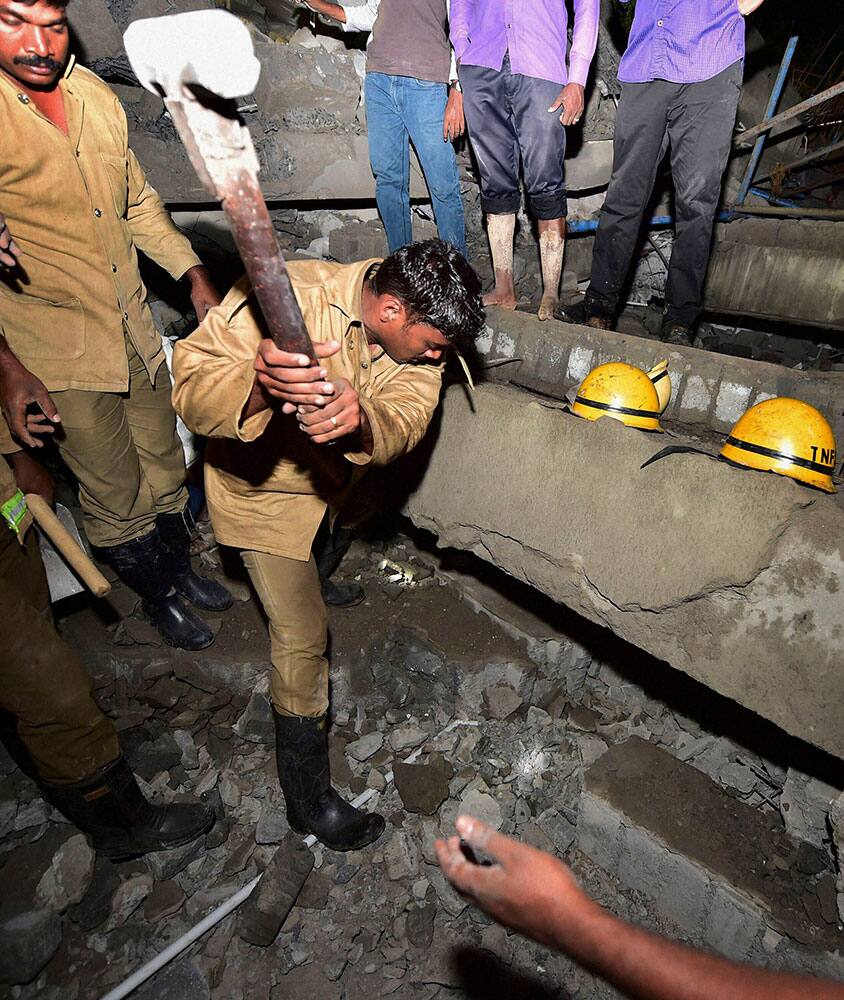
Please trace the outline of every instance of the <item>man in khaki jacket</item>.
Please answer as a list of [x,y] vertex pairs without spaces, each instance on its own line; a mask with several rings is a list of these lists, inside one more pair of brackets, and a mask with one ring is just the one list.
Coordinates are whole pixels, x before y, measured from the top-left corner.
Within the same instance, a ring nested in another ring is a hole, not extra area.
[[67,0],[0,0],[0,116],[4,150],[0,162],[0,402],[14,434],[26,445],[40,446],[39,434],[55,432],[63,458],[78,480],[86,533],[126,583],[144,598],[144,607],[168,644],[196,649],[208,645],[214,636],[202,619],[180,601],[179,593],[201,609],[223,610],[232,600],[222,586],[196,576],[189,563],[184,456],[177,436],[161,339],[154,326],[138,267],[139,249],[175,278],[188,280],[199,319],[220,298],[186,238],[176,229],[128,145],[126,117],[115,94],[103,82],[68,58]]
[[327,624],[311,543],[328,509],[336,512],[368,467],[385,465],[413,448],[423,436],[439,399],[443,355],[449,347],[472,342],[484,326],[479,280],[458,250],[439,240],[407,245],[383,262],[371,260],[345,266],[318,261],[291,262],[288,270],[319,362],[278,350],[262,333],[260,314],[244,278],[189,338],[177,343],[174,354],[174,405],[188,426],[209,438],[205,470],[208,504],[216,536],[221,542],[238,548],[269,619],[272,663],[271,691],[276,727],[278,768],[290,825],[299,832],[312,833],[333,850],[353,850],[377,838],[385,825],[381,816],[358,813],[330,787],[326,733],[328,701]]
[[146,801],[119,747],[116,729],[94,701],[91,682],[79,657],[59,636],[51,623],[49,591],[36,535],[23,493],[37,493],[52,504],[52,483],[46,470],[12,440],[4,420],[0,417],[0,666],[0,736],[27,770],[30,763],[46,797],[84,832],[91,836],[96,850],[117,860],[152,851],[169,849],[191,841],[211,827],[214,814],[198,803],[175,803],[156,807]]

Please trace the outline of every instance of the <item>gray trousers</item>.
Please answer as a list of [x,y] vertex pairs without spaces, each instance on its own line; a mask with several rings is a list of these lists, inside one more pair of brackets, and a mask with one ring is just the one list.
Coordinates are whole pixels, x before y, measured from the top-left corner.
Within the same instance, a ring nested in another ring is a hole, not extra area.
[[703,284],[707,268],[714,221],[720,197],[721,181],[730,149],[743,73],[742,61],[737,61],[709,80],[687,84],[677,84],[660,80],[644,83],[624,83],[618,109],[614,145],[613,169],[596,236],[587,302],[593,312],[605,315],[615,313],[659,165],[668,148],[675,192],[675,234],[666,287],[666,321],[693,325],[701,310]]

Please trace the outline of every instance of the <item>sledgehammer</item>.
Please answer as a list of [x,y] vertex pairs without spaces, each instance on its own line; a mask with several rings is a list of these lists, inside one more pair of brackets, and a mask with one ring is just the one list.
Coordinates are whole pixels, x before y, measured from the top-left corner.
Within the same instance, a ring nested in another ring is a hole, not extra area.
[[223,10],[206,10],[139,20],[130,25],[123,37],[131,67],[144,87],[162,97],[201,182],[220,202],[232,228],[234,238],[274,343],[282,350],[315,356],[258,182],[259,162],[249,133],[238,114],[234,98],[253,93],[260,71],[248,29],[237,17]]

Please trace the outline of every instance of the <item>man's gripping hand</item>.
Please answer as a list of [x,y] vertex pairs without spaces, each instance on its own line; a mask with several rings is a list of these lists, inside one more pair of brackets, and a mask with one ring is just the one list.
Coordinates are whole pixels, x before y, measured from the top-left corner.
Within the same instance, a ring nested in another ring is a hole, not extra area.
[[20,249],[15,242],[6,224],[3,214],[0,214],[0,265],[9,268],[15,267],[21,255]]
[[[291,414],[301,405],[324,407],[334,395],[335,385],[327,379],[328,371],[305,355],[283,351],[276,347],[272,340],[264,339],[261,343],[254,363],[257,385],[270,397],[282,401],[284,413]],[[317,360],[333,356],[340,350],[339,341],[327,341],[313,344]]]
[[338,378],[333,380],[334,393],[331,399],[322,407],[304,405],[297,407],[297,420],[302,431],[309,435],[314,444],[326,444],[344,436],[360,434],[363,442],[363,450],[371,452],[371,436],[367,419],[360,406],[358,393],[346,379]]

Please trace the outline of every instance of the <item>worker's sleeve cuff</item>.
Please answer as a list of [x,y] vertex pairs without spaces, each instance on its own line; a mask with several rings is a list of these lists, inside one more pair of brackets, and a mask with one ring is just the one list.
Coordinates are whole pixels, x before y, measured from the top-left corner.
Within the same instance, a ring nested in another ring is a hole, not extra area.
[[591,63],[591,59],[575,52],[571,52],[570,59],[568,81],[570,83],[575,83],[585,87],[588,76]]
[[181,280],[190,269],[196,266],[203,266],[202,262],[198,256],[192,252],[186,252],[180,255],[174,261],[169,269],[172,277],[176,280]]
[[252,394],[253,387],[255,383],[255,371],[252,363],[244,364],[242,376],[242,388],[239,393],[240,403],[236,411],[238,415],[235,429],[237,439],[246,442],[254,441],[263,434],[274,414],[274,408],[271,406],[249,417],[244,416],[247,407]]
[[377,422],[374,418],[372,409],[369,401],[359,397],[360,408],[366,415],[372,436],[373,443],[372,452],[368,453],[364,451],[343,451],[344,458],[352,464],[359,466],[365,466],[373,463],[377,455],[383,451],[383,437]]

